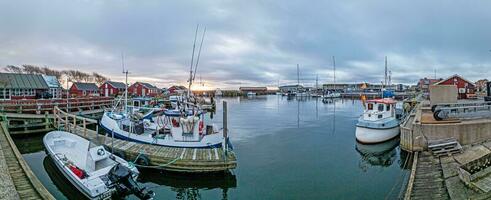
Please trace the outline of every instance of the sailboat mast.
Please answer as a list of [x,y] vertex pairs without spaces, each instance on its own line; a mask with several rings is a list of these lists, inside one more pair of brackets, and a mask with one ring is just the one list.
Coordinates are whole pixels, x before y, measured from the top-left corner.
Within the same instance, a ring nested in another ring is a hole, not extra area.
[[333,78],[334,86],[334,90],[336,90],[336,67],[335,58],[336,57],[332,56],[333,66]]
[[299,64],[297,64],[297,92],[298,92],[300,87],[299,74]]

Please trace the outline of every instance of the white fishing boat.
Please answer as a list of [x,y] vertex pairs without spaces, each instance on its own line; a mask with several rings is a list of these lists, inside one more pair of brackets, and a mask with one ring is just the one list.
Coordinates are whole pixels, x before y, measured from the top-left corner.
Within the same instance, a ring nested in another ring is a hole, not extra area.
[[[185,148],[212,148],[226,146],[223,144],[230,144],[229,140],[224,137],[222,131],[212,124],[207,126],[205,123],[205,113],[201,107],[197,104],[197,98],[194,97],[191,90],[198,63],[194,67],[192,62],[191,64],[189,82],[187,93],[185,96],[170,96],[169,99],[174,104],[172,109],[169,109],[162,112],[163,115],[158,115],[151,118],[144,118],[129,110],[126,105],[122,112],[115,109],[111,111],[106,111],[100,121],[100,126],[110,135],[124,140],[162,146]],[[125,98],[127,98],[127,92],[125,92]],[[198,52],[198,59],[201,52]]]
[[398,136],[400,131],[399,126],[400,120],[396,118],[395,107],[396,101],[390,98],[381,99],[369,100],[367,102],[366,108],[362,116],[358,119],[358,123],[356,125],[356,138],[359,142],[364,143],[378,143],[383,142],[389,140]]
[[148,192],[141,188],[136,183],[136,179],[139,173],[137,169],[121,158],[116,156],[105,150],[103,146],[96,146],[85,139],[77,135],[62,131],[52,131],[44,136],[43,141],[45,147],[48,154],[52,159],[57,167],[66,178],[86,197],[90,199],[106,199],[116,194],[121,195],[127,195],[132,193],[143,199],[152,199],[153,192]]
[[100,122],[101,127],[108,133],[116,138],[155,145],[174,147],[193,148],[206,148],[221,147],[224,140],[223,134],[213,125],[204,126],[204,113],[199,111],[165,110],[163,116],[158,116],[155,121],[144,119],[140,119],[136,118],[129,113],[105,112]]

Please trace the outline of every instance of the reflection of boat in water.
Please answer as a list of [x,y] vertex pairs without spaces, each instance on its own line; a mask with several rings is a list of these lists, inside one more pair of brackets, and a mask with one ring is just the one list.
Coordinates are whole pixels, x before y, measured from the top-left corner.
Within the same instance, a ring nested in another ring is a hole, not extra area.
[[148,184],[149,183],[153,183],[159,185],[167,186],[171,187],[174,192],[176,192],[176,199],[198,199],[201,195],[199,190],[202,189],[208,190],[215,189],[222,189],[222,199],[228,199],[228,192],[229,188],[237,188],[237,183],[236,176],[229,172],[205,174],[190,174],[169,172],[159,171],[160,170],[145,169],[139,176],[140,182]]
[[44,160],[43,161],[43,166],[48,176],[54,184],[59,191],[61,191],[64,196],[69,199],[86,199],[86,198],[75,186],[71,184],[57,168],[54,162],[50,156],[45,156]]
[[375,166],[379,166],[386,167],[391,166],[394,162],[396,158],[397,153],[396,148],[399,144],[399,140],[400,139],[396,138],[382,143],[374,144],[364,144],[357,142],[355,148],[358,153],[362,156],[362,163],[360,167],[365,169],[369,166],[366,165]]

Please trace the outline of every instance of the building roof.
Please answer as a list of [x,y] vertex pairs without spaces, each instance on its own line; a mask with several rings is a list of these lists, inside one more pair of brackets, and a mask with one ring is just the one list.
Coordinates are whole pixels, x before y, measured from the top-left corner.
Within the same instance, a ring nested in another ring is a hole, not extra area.
[[434,85],[438,85],[444,82],[453,78],[457,77],[467,82],[473,86],[475,86],[473,82],[469,81],[466,79],[457,74],[455,74],[451,76],[438,82],[434,83]]
[[28,74],[8,73],[0,73],[0,87],[4,88],[15,89],[48,89],[48,85],[42,76],[43,75],[32,74]]
[[104,83],[107,83],[111,85],[115,88],[120,89],[125,89],[126,87],[125,83],[112,81],[107,81]]
[[301,85],[285,85],[283,86],[279,86],[279,88],[284,88],[295,87],[299,87],[303,88],[303,86]]
[[72,84],[76,86],[78,90],[93,91],[98,91],[98,88],[96,84],[94,83],[88,83],[76,82]]
[[47,84],[49,88],[57,88],[61,87],[61,85],[56,77],[57,76],[54,76],[42,75],[43,78]]
[[396,104],[396,101],[390,98],[384,98],[382,99],[375,99],[367,100],[368,103],[372,103],[387,104]]
[[139,83],[148,89],[160,89],[155,86],[151,84],[143,82],[136,82]]

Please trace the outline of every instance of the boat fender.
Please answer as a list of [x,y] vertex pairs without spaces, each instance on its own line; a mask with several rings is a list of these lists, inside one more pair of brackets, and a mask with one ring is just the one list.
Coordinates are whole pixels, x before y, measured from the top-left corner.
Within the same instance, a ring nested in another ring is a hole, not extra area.
[[204,124],[203,121],[200,121],[199,124],[199,134],[202,135],[203,133]]
[[97,155],[101,156],[105,155],[105,150],[102,148],[101,148],[97,150]]
[[119,150],[114,150],[113,155],[114,155],[123,159],[124,160],[126,160],[126,156],[124,152]]
[[149,164],[149,160],[147,156],[143,154],[140,154],[137,159],[136,158],[135,164],[142,166],[148,166]]

